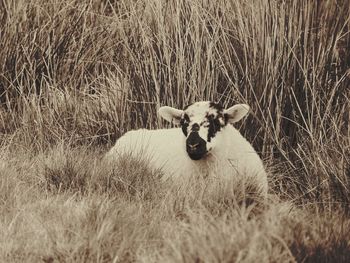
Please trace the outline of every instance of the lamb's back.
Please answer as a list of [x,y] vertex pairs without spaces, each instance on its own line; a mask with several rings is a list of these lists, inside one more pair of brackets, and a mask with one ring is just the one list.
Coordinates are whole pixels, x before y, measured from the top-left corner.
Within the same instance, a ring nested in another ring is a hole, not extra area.
[[124,156],[131,156],[135,158],[141,158],[147,160],[153,169],[162,169],[165,175],[166,176],[175,175],[184,169],[189,160],[184,146],[185,142],[184,136],[179,128],[173,128],[171,129],[165,129],[151,130],[145,129],[133,130],[128,132],[118,139],[116,143],[107,154],[106,157],[110,160]]

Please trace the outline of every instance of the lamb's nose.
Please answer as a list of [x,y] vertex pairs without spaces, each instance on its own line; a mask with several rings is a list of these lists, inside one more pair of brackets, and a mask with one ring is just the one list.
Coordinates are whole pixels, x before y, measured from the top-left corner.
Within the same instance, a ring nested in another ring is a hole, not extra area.
[[193,151],[196,150],[197,146],[199,146],[199,143],[195,143],[197,144],[188,144],[188,147],[191,148],[189,149]]

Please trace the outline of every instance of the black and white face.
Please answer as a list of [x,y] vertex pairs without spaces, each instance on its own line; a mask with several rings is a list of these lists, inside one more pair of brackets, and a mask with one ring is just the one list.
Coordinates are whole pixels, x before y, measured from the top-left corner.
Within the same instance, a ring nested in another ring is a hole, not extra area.
[[227,124],[238,121],[249,112],[249,106],[244,104],[238,104],[226,110],[219,104],[208,101],[194,103],[185,107],[183,111],[166,106],[159,109],[159,114],[165,119],[176,124],[180,124],[183,133],[186,138],[186,150],[189,157],[193,160],[199,160],[206,156],[211,151],[214,149],[220,139],[220,134]]

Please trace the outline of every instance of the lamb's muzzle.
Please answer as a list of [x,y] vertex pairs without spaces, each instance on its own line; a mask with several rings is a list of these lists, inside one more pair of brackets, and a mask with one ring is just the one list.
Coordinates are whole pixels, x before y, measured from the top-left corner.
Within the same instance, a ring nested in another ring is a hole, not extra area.
[[207,152],[206,145],[206,141],[202,139],[199,135],[197,131],[192,131],[186,140],[186,150],[189,156],[192,160],[199,160],[204,156],[205,156]]

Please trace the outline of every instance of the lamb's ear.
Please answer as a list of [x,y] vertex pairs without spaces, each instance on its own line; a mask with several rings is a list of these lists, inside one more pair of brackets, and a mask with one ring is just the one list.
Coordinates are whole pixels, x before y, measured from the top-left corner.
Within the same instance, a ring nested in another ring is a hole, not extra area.
[[250,108],[248,105],[244,104],[236,104],[238,105],[234,105],[234,106],[224,110],[224,115],[228,123],[234,123],[240,120],[246,115],[247,115],[250,109]]
[[164,106],[160,108],[158,112],[161,117],[169,122],[173,122],[175,124],[179,124],[182,116],[183,112],[184,111],[180,110],[167,106]]

